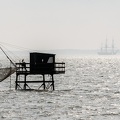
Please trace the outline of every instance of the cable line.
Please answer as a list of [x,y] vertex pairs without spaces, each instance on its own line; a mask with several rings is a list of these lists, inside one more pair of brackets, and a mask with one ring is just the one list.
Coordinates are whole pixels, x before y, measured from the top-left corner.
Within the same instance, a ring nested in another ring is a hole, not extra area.
[[13,46],[11,47],[21,50],[27,50],[27,52],[33,51],[37,52],[39,50],[36,50],[32,49],[19,46],[7,43],[4,42],[0,42],[1,44],[5,44],[9,46]]
[[13,62],[10,58],[5,52],[2,48],[1,46],[0,48],[6,56],[15,67],[16,67],[15,63],[13,63]]

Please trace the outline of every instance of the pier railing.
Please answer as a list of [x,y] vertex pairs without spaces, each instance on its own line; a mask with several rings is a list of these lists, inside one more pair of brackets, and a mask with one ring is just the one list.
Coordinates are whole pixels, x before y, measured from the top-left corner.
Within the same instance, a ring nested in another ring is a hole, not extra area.
[[16,73],[17,72],[19,74],[62,74],[63,73],[64,75],[65,71],[65,63],[41,63],[36,65],[34,64],[35,65],[28,63],[23,63],[25,64],[21,63],[16,63],[17,69]]

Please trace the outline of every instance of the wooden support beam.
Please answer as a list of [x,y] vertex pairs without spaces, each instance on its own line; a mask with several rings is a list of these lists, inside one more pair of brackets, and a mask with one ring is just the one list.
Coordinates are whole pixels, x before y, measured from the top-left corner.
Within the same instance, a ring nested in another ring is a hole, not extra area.
[[[43,81],[30,81],[26,81],[26,83],[43,83]],[[24,83],[24,81],[17,81],[17,83]],[[52,81],[44,81],[46,83],[52,83]]]
[[54,78],[52,73],[51,77],[52,75],[52,84],[53,90],[55,90],[54,85]]
[[43,87],[44,91],[46,87],[45,84],[45,75],[43,73]]
[[17,91],[18,81],[18,75],[16,73],[16,77],[15,88]]
[[24,88],[26,91],[26,75],[24,75]]

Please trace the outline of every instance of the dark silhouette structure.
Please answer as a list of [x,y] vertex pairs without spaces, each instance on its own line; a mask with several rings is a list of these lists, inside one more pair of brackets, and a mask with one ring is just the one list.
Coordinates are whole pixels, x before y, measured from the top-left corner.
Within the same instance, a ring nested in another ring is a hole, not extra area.
[[[65,72],[65,63],[56,63],[55,60],[55,54],[40,53],[34,52],[32,53],[30,53],[30,63],[16,63],[17,68],[18,68],[16,72],[16,80],[15,89],[22,89],[26,90],[27,89],[31,89],[29,85],[31,83],[41,83],[38,89],[44,88],[42,89],[45,90],[51,88],[52,88],[53,91],[54,89],[54,74],[64,74]],[[26,79],[28,75],[42,75],[42,80],[28,80]],[[22,75],[24,79],[21,81],[18,76],[21,76]],[[46,77],[50,77],[50,80],[46,79],[48,80],[44,79],[47,78],[44,76],[49,75]],[[22,68],[25,67],[25,69]]]

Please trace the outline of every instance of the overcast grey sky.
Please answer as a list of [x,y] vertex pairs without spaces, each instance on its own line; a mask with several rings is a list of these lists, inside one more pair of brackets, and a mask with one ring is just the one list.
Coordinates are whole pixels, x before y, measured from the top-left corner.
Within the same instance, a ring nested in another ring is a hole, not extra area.
[[0,42],[3,42],[27,48],[36,49],[92,49],[97,49],[101,46],[101,42],[106,41],[106,35],[111,45],[111,40],[114,39],[117,47],[120,48],[120,0],[0,0]]

